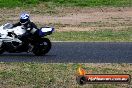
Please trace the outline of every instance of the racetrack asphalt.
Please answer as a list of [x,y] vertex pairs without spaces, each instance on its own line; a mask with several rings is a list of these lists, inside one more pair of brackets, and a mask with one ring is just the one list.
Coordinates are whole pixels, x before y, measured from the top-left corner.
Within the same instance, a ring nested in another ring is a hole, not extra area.
[[53,42],[52,44],[52,48],[49,53],[44,56],[34,56],[33,54],[29,53],[5,53],[1,55],[0,56],[0,62],[33,62],[50,63],[132,63],[132,43],[130,42]]

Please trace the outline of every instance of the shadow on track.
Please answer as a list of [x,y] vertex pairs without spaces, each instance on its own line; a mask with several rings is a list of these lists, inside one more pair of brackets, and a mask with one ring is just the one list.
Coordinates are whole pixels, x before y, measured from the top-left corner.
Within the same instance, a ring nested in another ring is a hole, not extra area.
[[[51,55],[37,56],[33,55],[35,54],[31,54],[27,53],[29,54],[25,53],[10,53],[12,54],[8,53],[10,54],[7,53],[5,54],[0,55],[0,61],[3,62],[49,62],[49,60],[50,60],[51,64],[54,57],[55,59],[56,55]],[[53,59],[50,59],[51,57]]]

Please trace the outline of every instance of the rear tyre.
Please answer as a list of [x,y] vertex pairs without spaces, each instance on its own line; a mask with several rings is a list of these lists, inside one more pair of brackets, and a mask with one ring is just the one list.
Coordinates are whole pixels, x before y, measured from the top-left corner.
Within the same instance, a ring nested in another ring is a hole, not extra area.
[[3,54],[5,51],[3,45],[3,43],[0,47],[0,54]]
[[33,53],[38,56],[41,56],[47,54],[50,50],[52,45],[51,44],[50,40],[48,38],[44,38],[37,44],[36,44],[33,50]]

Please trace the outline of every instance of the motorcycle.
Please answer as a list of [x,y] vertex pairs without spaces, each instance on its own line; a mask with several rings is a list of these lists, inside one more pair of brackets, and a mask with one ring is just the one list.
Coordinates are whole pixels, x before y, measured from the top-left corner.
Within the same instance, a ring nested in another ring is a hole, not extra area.
[[[53,33],[54,29],[55,28],[47,27],[43,27],[37,30],[37,35],[35,34],[31,34],[33,35],[29,37],[28,40],[29,41],[28,45],[25,46],[20,48],[21,49],[16,49],[23,44],[22,43],[21,39],[19,39],[19,35],[20,36],[26,32],[25,29],[24,31],[22,26],[17,26],[19,27],[12,28],[13,25],[11,23],[7,23],[3,25],[0,28],[0,54],[3,54],[5,52],[12,53],[16,53],[27,52],[27,53],[31,52],[36,55],[39,56],[47,54],[50,50],[52,45],[50,40],[48,38],[44,38],[44,37]],[[36,31],[36,29],[35,29],[31,31]]]

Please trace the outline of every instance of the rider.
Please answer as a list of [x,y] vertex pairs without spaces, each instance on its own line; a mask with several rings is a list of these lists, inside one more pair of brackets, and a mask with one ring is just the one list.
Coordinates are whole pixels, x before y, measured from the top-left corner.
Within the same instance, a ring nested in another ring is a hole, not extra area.
[[16,48],[19,50],[25,46],[29,45],[28,44],[28,39],[26,39],[36,32],[38,28],[37,27],[34,23],[30,21],[30,17],[29,14],[25,13],[22,13],[20,16],[20,21],[19,22],[14,24],[13,27],[22,26],[22,27],[26,32],[23,34],[19,36],[19,39],[23,42],[21,43],[23,44]]

